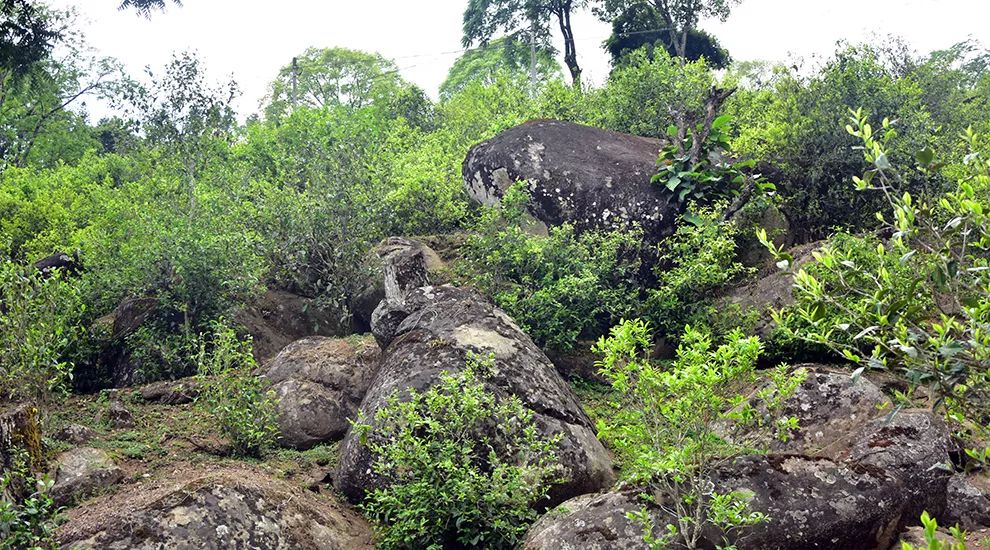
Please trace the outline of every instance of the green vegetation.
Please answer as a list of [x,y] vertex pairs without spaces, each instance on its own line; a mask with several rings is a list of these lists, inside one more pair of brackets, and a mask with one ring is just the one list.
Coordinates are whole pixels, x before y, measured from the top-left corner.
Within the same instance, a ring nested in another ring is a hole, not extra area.
[[[899,406],[929,406],[945,414],[961,448],[959,470],[990,469],[990,54],[972,40],[919,57],[897,40],[843,45],[815,66],[736,62],[698,22],[728,18],[737,0],[467,0],[463,16],[463,55],[454,62],[436,100],[403,76],[396,62],[377,53],[340,48],[306,48],[272,73],[267,97],[256,113],[235,113],[238,84],[210,79],[205,61],[184,52],[141,76],[127,75],[117,61],[93,56],[73,15],[32,0],[0,0],[0,407],[31,400],[43,413],[46,452],[66,450],[49,429],[83,421],[97,432],[91,444],[125,463],[159,471],[170,461],[249,461],[282,477],[310,481],[338,461],[336,442],[307,451],[276,450],[276,405],[252,352],[250,319],[264,299],[289,293],[343,334],[352,327],[374,278],[368,255],[386,237],[421,235],[459,243],[442,254],[458,280],[487,296],[555,359],[596,338],[606,385],[576,380],[576,392],[616,455],[624,481],[647,495],[643,510],[634,514],[649,547],[698,546],[704,533],[721,532],[727,543],[753,525],[775,520],[749,508],[748,495],[711,492],[711,472],[738,457],[765,451],[770,437],[786,437],[795,420],[778,416],[801,376],[782,368],[756,371],[765,343],[745,332],[762,312],[726,306],[721,298],[773,268],[745,256],[754,234],[794,276],[793,304],[775,313],[766,346],[789,360],[806,353],[846,364],[853,380],[868,370],[882,371],[909,388],[895,395]],[[490,389],[491,362],[472,358],[467,367],[422,392],[394,395],[376,416],[356,423],[391,488],[371,492],[361,508],[377,526],[382,547],[515,547],[558,477],[556,441],[540,437],[530,410]],[[583,231],[566,224],[533,234],[523,181],[510,188],[496,209],[469,202],[461,168],[469,148],[523,122],[543,117],[660,139],[652,182],[680,213],[663,242],[646,244],[642,231]],[[59,515],[38,472],[1,472],[0,547],[49,547]],[[111,394],[84,397],[71,392],[195,376],[200,398],[187,408],[143,403],[133,392],[113,393],[138,411],[136,423],[125,431],[97,421]],[[601,84],[582,83],[571,17],[588,10],[611,25],[612,71]],[[753,222],[770,205],[787,216],[787,245],[820,242],[803,265]],[[180,1],[104,0],[150,18]],[[98,97],[112,107],[114,117],[92,122],[85,103]],[[41,270],[34,264],[57,253],[73,258],[72,268]],[[935,540],[936,520],[925,516],[926,539],[931,548],[949,547]],[[663,360],[665,348],[677,346],[676,358]],[[671,525],[655,525],[658,509]],[[559,31],[564,51],[552,48]]]
[[[786,437],[797,421],[779,415],[783,402],[803,380],[784,365],[767,373],[765,385],[750,393],[761,377],[754,368],[763,346],[757,337],[744,338],[740,331],[729,332],[724,343],[715,348],[710,336],[687,326],[674,362],[664,366],[648,359],[653,336],[647,323],[637,320],[621,322],[596,344],[595,351],[601,355],[601,372],[612,384],[617,395],[610,418],[598,420],[599,435],[614,448],[619,458],[623,480],[641,488],[649,505],[629,517],[644,525],[644,541],[652,548],[665,548],[674,543],[696,549],[706,528],[715,527],[728,543],[734,531],[769,520],[764,514],[748,510],[745,494],[721,494],[709,488],[714,471],[738,456],[760,452],[770,437]],[[675,521],[658,530],[649,511],[653,506]]]
[[[59,547],[55,539],[55,530],[62,520],[61,511],[55,504],[49,493],[54,483],[48,476],[43,474],[36,477],[25,465],[26,460],[14,456],[14,468],[0,472],[0,548],[21,548],[35,550],[53,550]],[[18,493],[26,494],[21,498],[13,498]]]
[[231,440],[235,454],[258,457],[274,445],[277,432],[274,394],[266,388],[264,380],[255,375],[254,371],[257,367],[251,351],[250,343],[239,340],[234,330],[218,322],[209,341],[201,341],[198,359],[199,401],[213,417],[221,432]]
[[453,544],[470,548],[514,548],[537,515],[533,507],[544,498],[558,474],[554,441],[539,433],[532,414],[516,396],[501,399],[487,389],[485,381],[494,367],[493,359],[470,356],[464,370],[452,374],[444,373],[437,385],[422,393],[410,391],[408,395],[393,394],[372,419],[359,419],[354,427],[375,457],[373,469],[390,482],[388,488],[372,490],[361,507],[379,528],[378,544],[384,548],[443,548]]

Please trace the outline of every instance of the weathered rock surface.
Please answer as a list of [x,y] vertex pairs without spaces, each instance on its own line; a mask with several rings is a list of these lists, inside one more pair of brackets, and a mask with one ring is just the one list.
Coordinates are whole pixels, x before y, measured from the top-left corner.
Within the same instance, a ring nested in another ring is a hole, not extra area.
[[255,358],[260,364],[269,360],[290,343],[309,336],[345,336],[355,332],[351,324],[319,308],[313,299],[282,290],[269,290],[235,315],[233,320],[244,328],[252,338]]
[[658,140],[613,132],[567,122],[548,120],[534,120],[510,129],[472,148],[467,155],[462,170],[468,195],[477,202],[489,206],[497,205],[507,189],[517,181],[526,180],[532,199],[528,209],[534,220],[532,231],[544,234],[549,227],[570,223],[579,231],[624,229],[634,224],[640,224],[648,241],[655,242],[672,233],[680,209],[669,191],[651,182],[661,144]]
[[124,429],[133,427],[134,422],[132,413],[126,408],[120,400],[115,399],[110,402],[107,409],[101,412],[97,421],[107,424],[111,429]]
[[245,467],[213,471],[181,469],[181,479],[170,479],[148,486],[138,485],[71,511],[68,523],[59,529],[58,538],[63,548],[114,550],[147,550],[167,548],[177,550],[261,549],[270,550],[361,550],[374,548],[370,527],[359,515],[329,498],[319,496]]
[[350,307],[356,323],[362,329],[370,329],[371,325],[373,312],[385,297],[385,280],[381,277],[386,264],[384,258],[389,255],[404,250],[406,254],[412,254],[419,253],[425,263],[426,273],[430,281],[435,283],[441,282],[448,268],[446,263],[434,249],[419,239],[412,239],[401,237],[389,237],[371,251],[366,260],[369,276],[362,289],[352,301]]
[[821,365],[806,364],[797,366],[805,371],[806,379],[785,402],[781,415],[797,418],[799,428],[791,433],[788,441],[773,440],[771,447],[775,452],[798,454],[838,459],[845,455],[857,442],[864,424],[882,415],[889,402],[877,385],[865,378],[852,379],[848,371],[837,371]]
[[982,528],[990,528],[990,479],[987,475],[978,473],[969,475],[957,474],[948,480],[947,491],[947,503],[944,513],[938,517],[939,524],[947,527],[958,524],[965,530],[976,530]]
[[901,481],[907,504],[905,511],[905,522],[911,523],[926,510],[936,518],[945,510],[947,485],[952,474],[950,452],[953,446],[950,434],[942,418],[926,410],[903,410],[871,421],[863,430],[848,455],[847,461],[857,467],[876,468]]
[[54,439],[69,443],[75,445],[81,445],[86,443],[96,437],[96,432],[89,427],[78,424],[70,424],[60,429],[53,434]]
[[61,454],[58,458],[54,485],[52,489],[52,497],[59,506],[67,505],[74,501],[85,499],[121,481],[124,476],[123,470],[117,466],[107,452],[100,449],[80,447]]
[[[755,550],[854,549],[887,548],[894,539],[902,505],[899,483],[869,469],[854,469],[829,460],[783,455],[771,455],[764,457],[747,457],[726,468],[715,481],[719,492],[738,490],[752,495],[750,509],[768,514],[774,520],[745,530],[745,537],[735,542],[738,548]],[[640,549],[644,547],[642,525],[626,518],[625,513],[643,508],[634,491],[581,496],[565,502],[559,508],[548,513],[530,529],[523,545],[524,550]],[[654,524],[660,529],[672,520],[653,507]],[[722,542],[717,533],[706,533],[703,548]]]
[[61,272],[70,275],[78,274],[82,269],[79,260],[78,254],[70,254],[62,252],[57,252],[35,262],[33,265],[43,276],[47,277],[57,272]]
[[760,315],[753,331],[762,338],[769,337],[774,326],[768,310],[781,308],[795,302],[792,292],[794,273],[803,265],[812,259],[812,252],[821,246],[820,241],[799,246],[788,251],[794,258],[790,269],[785,271],[775,266],[764,270],[751,282],[730,291],[721,301],[722,307],[737,306],[744,312],[755,310]]
[[199,385],[195,378],[187,378],[179,380],[167,380],[146,385],[140,388],[141,399],[145,402],[166,405],[177,405],[190,403],[196,399],[200,392]]
[[278,399],[278,423],[281,444],[298,449],[307,449],[317,444],[341,439],[349,428],[349,419],[353,419],[377,368],[380,350],[374,340],[368,337],[352,337],[345,339],[311,337],[290,344],[267,365],[266,376],[272,383]]
[[406,306],[406,297],[413,289],[430,285],[427,255],[420,243],[402,238],[390,238],[379,249],[378,253],[382,261],[383,298],[371,315],[371,326],[372,332],[383,350],[394,337],[400,323],[409,315],[410,311]]
[[[613,478],[609,456],[595,435],[595,430],[569,387],[547,358],[505,313],[491,305],[475,292],[449,286],[416,288],[403,297],[398,315],[401,319],[390,337],[379,338],[379,342],[385,347],[380,368],[361,406],[365,418],[372,418],[391,394],[412,389],[422,391],[436,384],[442,371],[457,372],[464,368],[469,352],[485,355],[494,353],[496,373],[487,381],[490,390],[501,396],[516,395],[526,406],[534,411],[537,424],[544,433],[562,435],[557,453],[564,467],[564,482],[552,489],[551,496],[554,503],[576,495],[598,491],[611,485]],[[349,433],[342,446],[342,456],[335,484],[350,500],[359,501],[367,491],[386,483],[371,472],[373,457],[353,433]],[[390,302],[387,298],[379,309],[387,308]]]

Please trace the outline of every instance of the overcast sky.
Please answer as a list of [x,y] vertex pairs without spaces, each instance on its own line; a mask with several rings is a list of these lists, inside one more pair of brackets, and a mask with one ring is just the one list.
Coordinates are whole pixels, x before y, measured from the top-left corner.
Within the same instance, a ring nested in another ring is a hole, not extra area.
[[[308,46],[325,47],[337,46],[378,52],[395,60],[405,78],[419,84],[433,97],[461,47],[461,14],[467,0],[184,0],[182,7],[173,6],[145,21],[132,11],[118,12],[119,0],[47,0],[56,7],[74,6],[82,16],[83,29],[90,44],[101,54],[117,58],[136,76],[146,66],[161,67],[175,51],[190,50],[198,52],[215,80],[232,74],[244,93],[237,106],[242,117],[256,111],[270,81],[280,68]],[[736,60],[786,61],[792,56],[809,57],[831,54],[837,40],[862,41],[877,35],[899,35],[920,53],[946,47],[972,36],[990,46],[990,0],[743,0],[726,22],[704,21],[702,27],[715,34]],[[608,75],[608,59],[600,44],[608,36],[610,28],[586,12],[573,21],[580,63],[588,80],[601,83]]]

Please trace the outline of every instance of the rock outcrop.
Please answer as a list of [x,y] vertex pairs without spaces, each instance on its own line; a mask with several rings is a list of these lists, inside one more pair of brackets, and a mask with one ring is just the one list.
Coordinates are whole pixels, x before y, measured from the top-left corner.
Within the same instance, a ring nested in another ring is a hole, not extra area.
[[92,496],[120,482],[124,476],[123,470],[117,465],[106,451],[94,448],[80,447],[61,454],[58,458],[54,485],[52,489],[52,499],[61,507]]
[[570,223],[579,231],[625,229],[636,223],[643,228],[647,241],[656,242],[673,232],[680,209],[672,193],[651,181],[661,145],[659,140],[608,131],[567,122],[537,119],[512,128],[472,148],[467,156],[462,169],[467,193],[472,199],[486,206],[497,205],[507,189],[516,182],[526,180],[532,199],[529,206],[534,233],[545,233],[549,227]]
[[[16,469],[25,468],[33,472],[42,472],[46,470],[45,454],[42,439],[40,418],[38,409],[31,404],[25,403],[0,412],[0,474]],[[17,498],[26,495],[31,488],[16,483],[4,490],[0,497]]]
[[252,339],[255,358],[260,364],[268,361],[290,343],[309,336],[322,336],[337,337],[352,334],[354,327],[348,322],[320,308],[315,300],[283,290],[268,290],[245,308],[234,316],[233,320],[245,329]]
[[374,340],[367,337],[352,337],[345,339],[322,337],[310,337],[290,344],[267,365],[266,374],[278,399],[278,423],[281,444],[298,449],[306,449],[321,443],[340,440],[349,428],[349,420],[354,418],[377,368],[380,351]]
[[[492,305],[476,292],[449,286],[415,286],[425,279],[425,262],[420,255],[408,250],[395,250],[386,257],[386,297],[375,312],[374,334],[384,351],[379,369],[360,408],[365,418],[372,419],[393,393],[428,389],[438,382],[442,372],[458,372],[465,368],[469,353],[494,356],[495,373],[485,381],[489,390],[503,397],[514,395],[535,412],[535,421],[544,434],[561,436],[557,453],[564,469],[562,482],[550,489],[553,503],[581,494],[598,491],[611,485],[613,478],[609,456],[596,437],[594,428],[570,388],[543,353],[506,314]],[[335,480],[336,487],[352,501],[360,501],[368,491],[388,483],[372,472],[373,456],[352,431],[343,441],[340,464]]]
[[359,515],[327,497],[322,497],[245,467],[220,469],[215,471],[181,469],[180,479],[170,479],[150,486],[136,485],[111,496],[96,500],[69,512],[69,522],[58,530],[58,539],[63,548],[114,550],[151,550],[155,549],[196,550],[231,548],[254,548],[270,550],[369,550],[374,549],[370,527]]
[[[903,500],[897,497],[902,486],[877,471],[851,468],[829,460],[785,455],[741,458],[718,473],[714,486],[720,492],[740,491],[751,496],[750,509],[768,514],[773,521],[745,529],[744,536],[734,542],[740,550],[864,549],[888,548],[896,536]],[[529,531],[523,545],[524,550],[629,550],[643,548],[643,525],[627,518],[625,513],[645,508],[634,491],[582,496],[566,502],[540,519]],[[650,508],[658,534],[671,519],[655,508]],[[704,532],[702,548],[724,543],[718,532]]]

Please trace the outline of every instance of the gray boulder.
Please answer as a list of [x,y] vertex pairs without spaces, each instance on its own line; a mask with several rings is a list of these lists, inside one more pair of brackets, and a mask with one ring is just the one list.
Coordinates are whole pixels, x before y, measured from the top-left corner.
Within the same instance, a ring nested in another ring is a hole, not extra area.
[[95,438],[97,434],[92,428],[78,424],[70,424],[60,429],[53,434],[54,439],[76,445],[81,445],[86,443]]
[[349,428],[349,419],[353,419],[377,367],[380,351],[373,339],[366,337],[354,337],[343,339],[312,336],[290,344],[267,365],[266,377],[270,380],[278,401],[278,423],[281,444],[298,449],[307,449],[321,443],[340,440]]
[[114,550],[154,550],[166,548],[177,550],[215,550],[231,548],[276,550],[369,550],[374,548],[370,527],[358,514],[335,501],[272,478],[261,472],[243,467],[228,467],[216,471],[186,470],[172,478],[147,486],[137,485],[114,495],[91,502],[70,514],[70,521],[58,530],[58,539],[63,548]]
[[[504,397],[515,395],[534,412],[537,424],[546,435],[560,434],[562,438],[557,451],[564,468],[564,481],[551,489],[551,498],[554,503],[581,494],[598,491],[611,485],[613,477],[609,455],[596,437],[594,428],[570,388],[543,353],[504,312],[494,307],[476,292],[448,286],[418,288],[407,293],[398,308],[384,312],[401,320],[389,334],[376,334],[384,348],[381,365],[361,406],[365,418],[372,419],[393,392],[422,391],[438,383],[442,371],[457,372],[464,369],[469,352],[483,355],[494,354],[496,372],[487,382],[490,391]],[[339,470],[335,480],[337,488],[352,501],[360,501],[370,489],[386,486],[386,482],[372,472],[373,456],[352,431],[343,441]],[[379,309],[387,308],[390,302],[387,298]]]
[[124,472],[113,460],[106,451],[94,448],[80,447],[61,454],[57,460],[57,469],[51,495],[56,504],[63,506],[92,496],[121,481],[124,477]]
[[[742,530],[739,539],[733,541],[740,550],[870,549],[887,548],[894,539],[903,501],[899,496],[900,484],[873,470],[851,468],[830,460],[783,455],[741,458],[720,472],[714,481],[719,492],[741,491],[751,495],[750,509],[768,514],[772,521]],[[626,513],[644,508],[635,491],[583,496],[567,501],[547,514],[531,527],[523,544],[524,550],[619,550],[644,548],[642,525],[626,517]],[[649,507],[656,529],[661,530],[673,519],[655,507]],[[719,533],[705,532],[700,547],[707,548],[722,543]]]
[[637,223],[643,228],[647,241],[656,242],[672,233],[680,211],[674,195],[652,181],[661,144],[659,140],[618,133],[562,121],[534,120],[509,129],[490,140],[477,145],[469,151],[462,169],[466,191],[472,199],[486,206],[496,206],[508,188],[516,182],[526,180],[532,199],[528,209],[532,219],[532,232],[545,234],[548,227],[569,223],[579,231],[626,229]]

